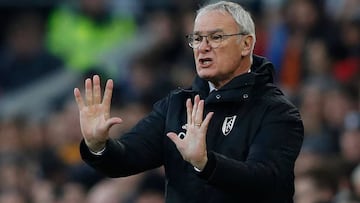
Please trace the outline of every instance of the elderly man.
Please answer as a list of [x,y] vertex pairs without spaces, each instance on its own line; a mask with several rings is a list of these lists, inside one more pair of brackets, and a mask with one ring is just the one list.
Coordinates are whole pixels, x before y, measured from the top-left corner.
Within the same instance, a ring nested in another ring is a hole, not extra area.
[[110,117],[110,107],[113,84],[112,80],[107,81],[104,96],[101,100],[100,81],[98,76],[85,80],[85,102],[78,88],[73,91],[80,110],[80,122],[84,140],[80,146],[82,158],[91,166],[111,177],[121,177],[135,174],[161,166],[165,167],[166,181],[166,202],[176,203],[181,202],[209,202],[288,203],[293,202],[294,184],[294,163],[300,150],[303,138],[303,125],[298,111],[273,84],[273,65],[263,58],[253,55],[255,40],[255,27],[249,13],[236,3],[222,1],[202,8],[198,11],[195,21],[193,33],[187,36],[189,44],[194,53],[197,75],[192,86],[187,89],[174,91],[154,105],[152,112],[138,123],[130,132],[116,139],[110,139],[108,133],[112,125],[121,123],[122,119],[118,117]]

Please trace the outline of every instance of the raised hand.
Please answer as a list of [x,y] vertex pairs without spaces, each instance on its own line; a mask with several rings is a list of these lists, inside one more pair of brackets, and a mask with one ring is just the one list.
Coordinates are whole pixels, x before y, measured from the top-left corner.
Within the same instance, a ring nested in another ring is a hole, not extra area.
[[95,152],[99,151],[104,148],[106,141],[109,137],[109,130],[114,124],[118,124],[122,122],[122,119],[118,117],[114,117],[110,118],[110,112],[111,102],[113,87],[113,82],[111,79],[107,81],[103,98],[101,98],[100,76],[94,75],[92,80],[89,78],[85,80],[85,103],[78,88],[74,88],[74,93],[75,99],[77,103],[80,115],[80,121],[81,131],[84,139],[89,149]]
[[187,161],[197,168],[201,170],[204,168],[207,162],[206,137],[208,126],[214,112],[209,112],[203,120],[204,100],[200,100],[199,94],[194,97],[194,106],[189,98],[186,102],[187,113],[186,136],[182,139],[179,138],[176,133],[170,131],[167,135],[175,144],[177,148],[182,155],[183,159]]

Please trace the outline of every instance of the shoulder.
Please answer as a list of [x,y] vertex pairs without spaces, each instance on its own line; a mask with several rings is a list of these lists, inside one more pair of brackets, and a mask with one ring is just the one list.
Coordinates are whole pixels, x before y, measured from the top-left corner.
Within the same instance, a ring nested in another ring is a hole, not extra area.
[[278,120],[297,121],[301,121],[301,117],[298,109],[281,91],[281,90],[274,85],[268,85],[266,88],[265,86],[263,91],[259,91],[257,98],[255,102],[255,105],[260,106],[262,107],[264,115],[264,119]]

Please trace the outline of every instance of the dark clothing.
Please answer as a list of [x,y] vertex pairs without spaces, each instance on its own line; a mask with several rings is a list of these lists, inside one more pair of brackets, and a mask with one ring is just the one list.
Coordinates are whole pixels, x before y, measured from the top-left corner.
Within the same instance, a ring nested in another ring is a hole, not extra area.
[[[176,203],[203,202],[285,203],[293,202],[294,184],[294,163],[300,150],[303,138],[303,125],[298,111],[273,84],[273,65],[262,58],[254,56],[254,62],[251,68],[251,72],[238,76],[218,90],[209,93],[208,82],[197,77],[189,90],[176,90],[155,104],[152,112],[135,126],[130,132],[122,136],[117,140],[112,139],[107,142],[106,149],[103,155],[99,156],[92,155],[83,141],[80,148],[83,159],[90,165],[111,177],[117,177],[126,176],[164,165],[166,174],[166,202]],[[197,93],[205,102],[205,115],[209,112],[215,112],[209,124],[206,140],[207,142],[208,160],[207,164],[202,172],[196,172],[188,162],[184,161],[175,144],[165,135],[169,132],[186,133],[182,127],[186,122],[186,110],[185,103],[187,98],[193,98]]]

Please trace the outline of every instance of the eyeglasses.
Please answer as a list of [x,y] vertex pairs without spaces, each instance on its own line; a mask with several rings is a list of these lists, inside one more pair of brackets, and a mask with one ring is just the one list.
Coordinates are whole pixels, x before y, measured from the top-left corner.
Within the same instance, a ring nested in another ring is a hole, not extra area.
[[200,45],[203,40],[204,36],[206,39],[208,44],[213,48],[218,48],[223,40],[227,37],[239,35],[246,35],[249,33],[241,32],[240,33],[230,34],[224,34],[212,33],[208,35],[191,34],[187,35],[186,36],[188,43],[189,46],[194,49],[197,49]]

